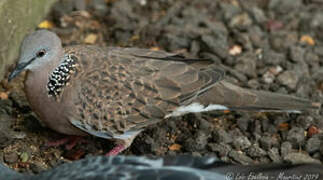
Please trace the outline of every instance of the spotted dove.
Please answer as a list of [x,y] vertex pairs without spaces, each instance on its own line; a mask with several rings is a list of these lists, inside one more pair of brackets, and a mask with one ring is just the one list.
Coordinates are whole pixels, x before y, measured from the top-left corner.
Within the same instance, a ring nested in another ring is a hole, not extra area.
[[46,126],[61,133],[71,135],[92,135],[103,138],[116,140],[117,146],[108,153],[114,155],[129,147],[135,137],[147,126],[168,118],[192,112],[201,112],[215,110],[239,110],[262,111],[297,112],[318,108],[318,105],[308,100],[281,94],[244,89],[223,80],[225,74],[213,64],[210,60],[186,59],[180,55],[165,52],[134,48],[102,47],[81,45],[71,46],[63,48],[60,39],[55,33],[45,30],[40,30],[27,35],[22,44],[20,58],[15,70],[9,75],[9,81],[22,71],[27,69],[27,76],[25,80],[25,92],[31,107]]
[[168,156],[161,158],[135,157],[133,156],[112,156],[108,157],[104,156],[88,157],[84,159],[70,163],[66,163],[47,171],[42,172],[36,175],[24,175],[11,170],[0,163],[0,179],[13,180],[69,180],[73,179],[82,180],[87,180],[91,179],[100,180],[112,179],[117,180],[140,180],[144,179],[155,180],[177,180],[181,179],[196,180],[234,180],[238,178],[242,180],[247,179],[292,179],[289,177],[300,177],[309,176],[316,180],[323,179],[322,164],[275,164],[251,165],[245,166],[226,163],[219,160],[215,157],[196,157],[185,155],[186,156]]

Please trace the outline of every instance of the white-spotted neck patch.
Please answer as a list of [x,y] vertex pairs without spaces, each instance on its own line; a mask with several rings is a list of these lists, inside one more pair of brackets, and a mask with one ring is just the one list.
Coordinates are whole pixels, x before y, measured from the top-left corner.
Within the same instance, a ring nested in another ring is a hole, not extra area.
[[47,85],[48,96],[54,97],[57,100],[58,97],[61,93],[63,89],[68,83],[72,74],[75,73],[76,69],[77,58],[72,54],[65,54],[64,59],[59,66],[55,68],[53,72],[50,74],[49,79]]
[[193,113],[204,112],[216,110],[226,110],[230,109],[225,106],[217,104],[211,104],[205,107],[205,106],[196,102],[189,105],[185,106],[178,107],[177,109],[176,109],[171,113],[165,116],[165,118],[172,117],[180,116],[189,113]]

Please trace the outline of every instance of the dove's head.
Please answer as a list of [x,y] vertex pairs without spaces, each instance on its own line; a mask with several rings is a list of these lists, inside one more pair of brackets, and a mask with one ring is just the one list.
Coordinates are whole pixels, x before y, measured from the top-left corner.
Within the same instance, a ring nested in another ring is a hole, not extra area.
[[17,65],[15,69],[9,76],[9,81],[15,77],[21,72],[25,70],[29,70],[33,71],[38,69],[55,59],[59,56],[62,50],[61,40],[59,38],[56,34],[47,30],[38,30],[26,36],[21,45],[20,50],[20,56]]

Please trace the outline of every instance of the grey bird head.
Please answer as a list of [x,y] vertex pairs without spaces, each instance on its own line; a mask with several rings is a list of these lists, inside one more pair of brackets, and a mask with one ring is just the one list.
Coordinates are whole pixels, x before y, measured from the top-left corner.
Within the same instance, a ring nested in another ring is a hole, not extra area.
[[9,76],[8,80],[10,81],[15,77],[21,72],[25,70],[33,70],[37,68],[41,68],[45,64],[59,54],[62,48],[61,41],[58,36],[54,33],[47,30],[40,30],[32,33],[25,37],[20,48],[20,56],[19,60],[15,69]]

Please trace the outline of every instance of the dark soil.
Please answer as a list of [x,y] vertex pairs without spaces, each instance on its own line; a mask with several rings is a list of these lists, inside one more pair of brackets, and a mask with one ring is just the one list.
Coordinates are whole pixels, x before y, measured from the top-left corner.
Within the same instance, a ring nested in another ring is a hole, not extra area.
[[[53,8],[47,19],[54,26],[49,28],[59,35],[65,45],[89,43],[104,46],[121,46],[151,48],[181,53],[193,57],[211,58],[222,68],[226,70],[227,80],[246,88],[259,89],[298,96],[310,99],[316,102],[323,102],[323,0],[265,0],[261,1],[251,0],[173,0],[61,0]],[[302,162],[323,163],[323,111],[300,114],[273,113],[219,112],[193,114],[159,123],[148,128],[136,138],[132,146],[122,154],[129,155],[162,155],[192,154],[196,156],[215,155],[225,161],[243,164],[251,164],[279,162],[291,163]],[[40,125],[36,117],[31,111],[23,93],[23,75],[10,84],[4,79],[0,88],[0,160],[18,171],[36,173],[56,166],[67,161],[82,158],[89,155],[102,155],[111,149],[114,142],[92,137],[88,138],[88,143],[78,145],[69,151],[62,147],[45,147],[46,142],[57,139],[62,136]]]

